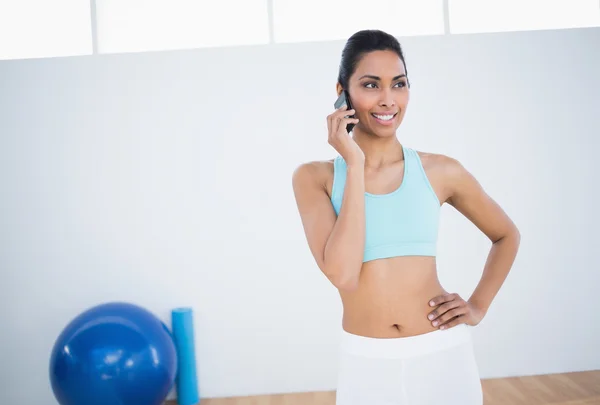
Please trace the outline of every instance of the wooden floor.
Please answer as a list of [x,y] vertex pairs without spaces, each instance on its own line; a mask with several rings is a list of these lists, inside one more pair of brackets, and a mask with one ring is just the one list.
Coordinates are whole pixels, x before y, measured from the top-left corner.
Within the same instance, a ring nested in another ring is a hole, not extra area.
[[[482,380],[484,396],[484,405],[600,405],[600,370],[594,371],[559,374]],[[199,405],[335,405],[335,392],[319,392],[317,393],[285,394],[262,396],[227,398],[203,399]],[[168,405],[176,405],[176,402],[169,402]],[[442,398],[439,404],[445,404]]]

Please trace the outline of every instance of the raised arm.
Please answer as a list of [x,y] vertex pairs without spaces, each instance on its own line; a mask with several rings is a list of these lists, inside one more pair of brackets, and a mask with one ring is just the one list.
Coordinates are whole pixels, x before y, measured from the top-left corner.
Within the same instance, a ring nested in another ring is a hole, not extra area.
[[295,197],[308,245],[316,261],[318,266],[336,288],[343,291],[352,291],[357,288],[364,252],[365,236],[364,165],[348,165],[346,184],[339,216],[336,215],[326,190],[322,167],[323,163],[304,163],[294,171],[292,181]]

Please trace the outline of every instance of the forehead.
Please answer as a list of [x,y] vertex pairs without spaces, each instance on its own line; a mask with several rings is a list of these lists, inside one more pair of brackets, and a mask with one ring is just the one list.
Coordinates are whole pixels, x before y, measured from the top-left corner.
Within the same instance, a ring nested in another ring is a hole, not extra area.
[[389,79],[402,74],[406,74],[404,65],[398,54],[393,51],[386,50],[384,51],[379,50],[370,52],[364,55],[358,63],[355,71],[353,75],[356,79],[364,75],[372,75],[381,77],[384,80]]

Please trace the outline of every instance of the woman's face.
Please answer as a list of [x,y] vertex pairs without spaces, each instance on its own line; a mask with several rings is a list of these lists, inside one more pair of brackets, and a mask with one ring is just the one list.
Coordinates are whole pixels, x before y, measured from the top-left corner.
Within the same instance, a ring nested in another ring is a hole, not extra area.
[[[350,79],[348,89],[352,106],[355,110],[359,122],[356,127],[363,131],[381,137],[395,136],[397,130],[403,119],[409,100],[409,93],[407,77],[403,62],[394,51],[373,51],[363,56]],[[342,90],[338,86],[338,91]]]

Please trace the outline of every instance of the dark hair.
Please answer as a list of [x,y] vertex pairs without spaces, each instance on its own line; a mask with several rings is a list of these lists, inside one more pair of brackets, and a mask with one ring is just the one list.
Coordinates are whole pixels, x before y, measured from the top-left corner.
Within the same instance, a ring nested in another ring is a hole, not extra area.
[[348,88],[349,78],[354,72],[358,63],[365,54],[372,51],[381,50],[390,50],[396,53],[402,61],[406,71],[406,65],[404,55],[400,44],[394,36],[380,30],[361,30],[352,35],[347,41],[344,47],[339,68],[338,81],[344,89]]

